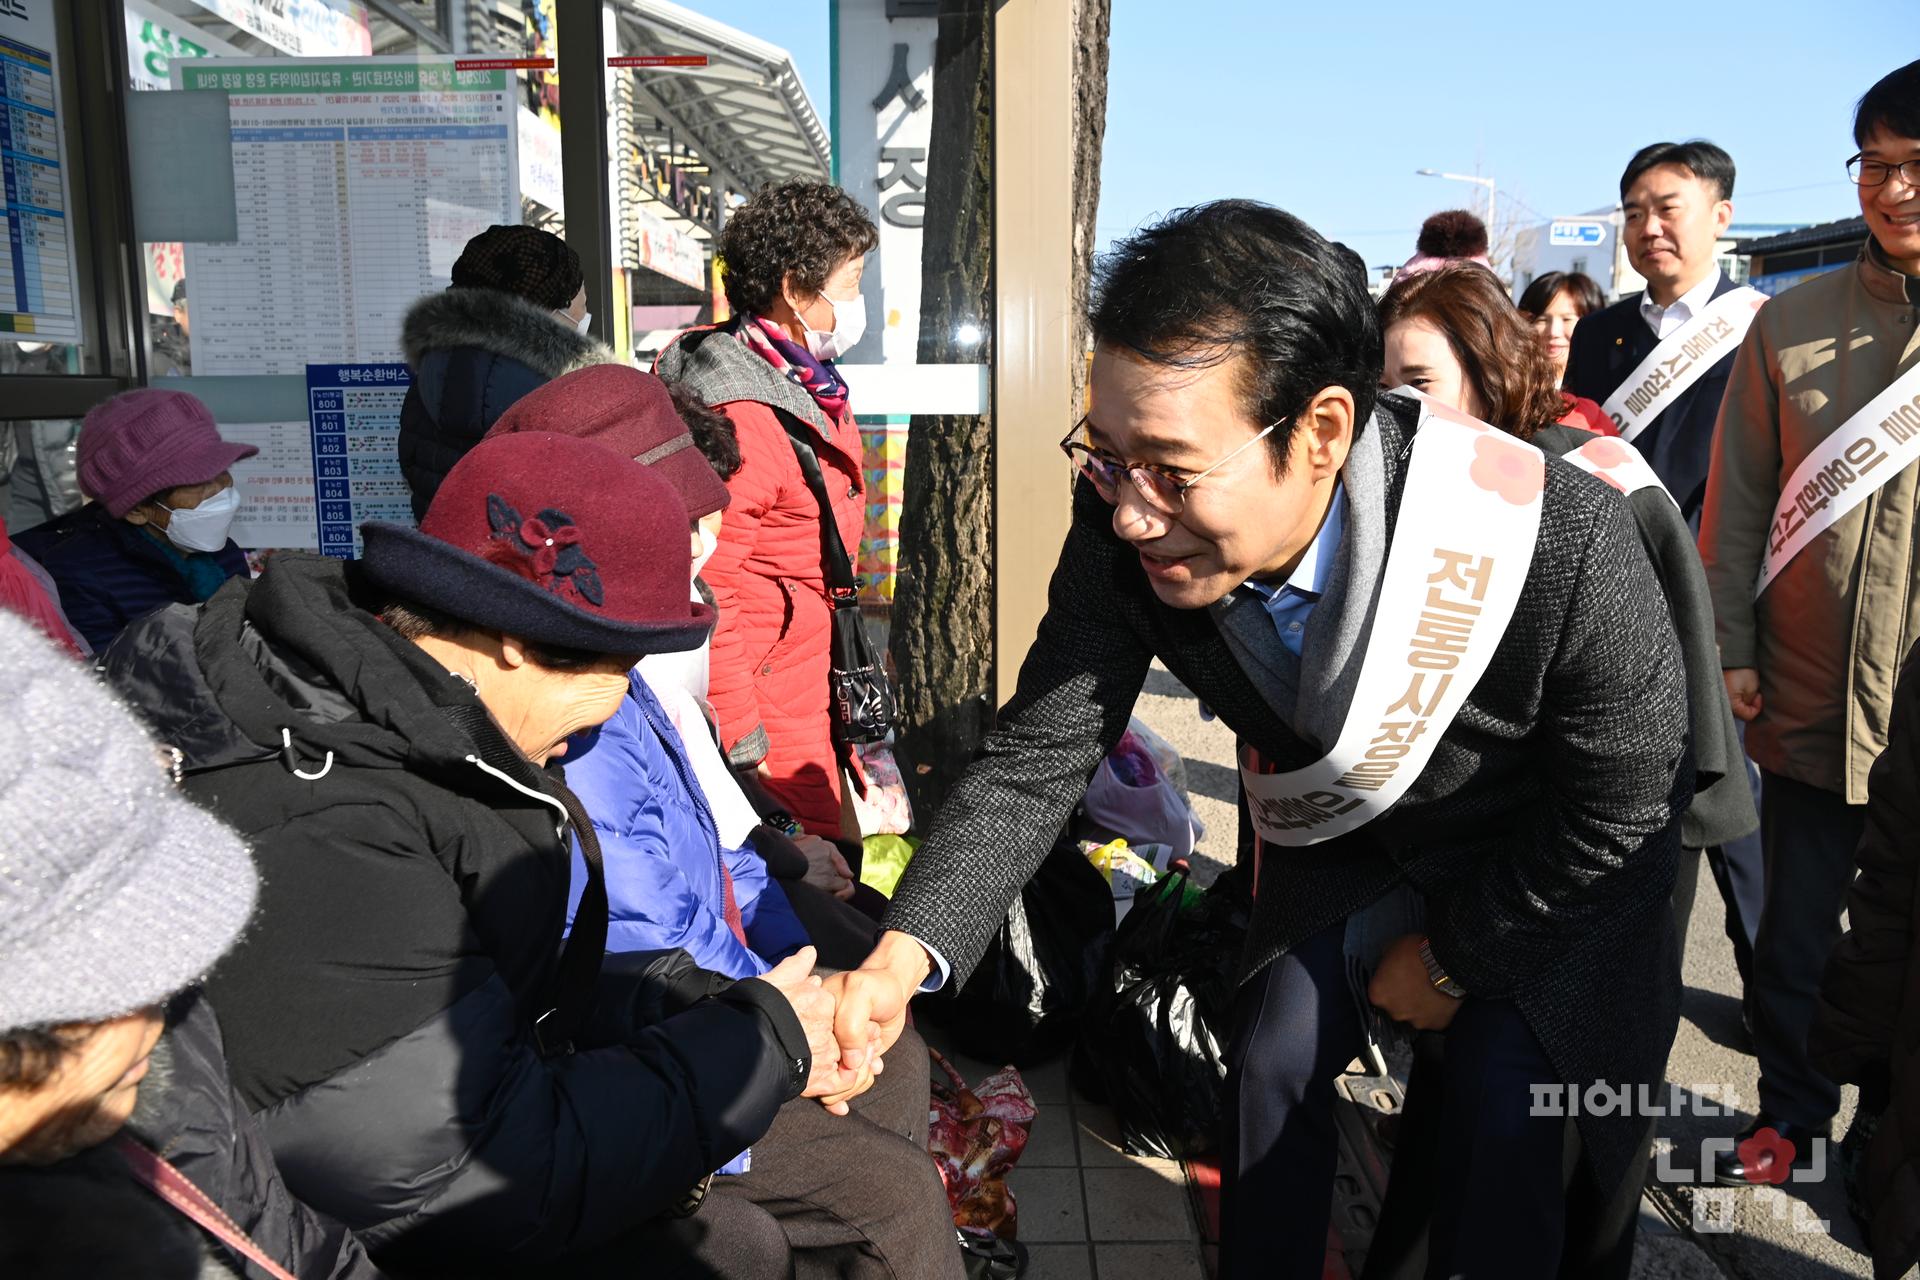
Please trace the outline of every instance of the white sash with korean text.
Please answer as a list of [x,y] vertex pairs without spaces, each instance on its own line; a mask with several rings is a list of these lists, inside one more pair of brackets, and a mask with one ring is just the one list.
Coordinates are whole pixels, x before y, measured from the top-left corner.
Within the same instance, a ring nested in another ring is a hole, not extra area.
[[1713,299],[1678,330],[1664,338],[1602,406],[1629,443],[1658,417],[1676,398],[1741,343],[1766,295],[1743,285]]
[[1337,742],[1324,758],[1302,769],[1272,774],[1259,772],[1249,752],[1240,771],[1252,819],[1262,838],[1287,847],[1315,844],[1349,833],[1386,811],[1413,785],[1488,665],[1516,608],[1532,559],[1541,513],[1546,455],[1530,445],[1424,398],[1397,522],[1354,695]]
[[1657,474],[1634,446],[1618,438],[1600,437],[1575,450],[1560,456],[1566,461],[1585,471],[1627,495],[1649,488],[1658,488],[1668,493]]
[[1843,423],[1796,467],[1783,489],[1774,514],[1755,591],[1760,594],[1790,560],[1820,534],[1920,457],[1920,367],[1918,363]]

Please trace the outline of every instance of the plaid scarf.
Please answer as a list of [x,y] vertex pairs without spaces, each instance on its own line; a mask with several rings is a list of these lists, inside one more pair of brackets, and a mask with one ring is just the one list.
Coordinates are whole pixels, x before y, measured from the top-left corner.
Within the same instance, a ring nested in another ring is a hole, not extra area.
[[749,348],[757,352],[781,375],[807,391],[830,420],[837,420],[847,408],[848,389],[831,362],[820,361],[803,347],[791,341],[775,323],[760,317],[752,317],[740,327],[740,333]]

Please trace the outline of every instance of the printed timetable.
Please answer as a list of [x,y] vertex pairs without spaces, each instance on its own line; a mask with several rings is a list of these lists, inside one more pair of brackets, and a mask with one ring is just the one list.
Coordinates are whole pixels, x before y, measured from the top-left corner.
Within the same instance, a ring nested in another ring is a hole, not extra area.
[[307,369],[312,472],[317,511],[317,543],[322,554],[342,558],[357,558],[361,552],[360,523],[377,520],[413,525],[411,496],[399,466],[397,441],[401,408],[411,382],[406,364],[309,365]]
[[69,221],[70,197],[61,128],[58,81],[53,53],[52,0],[29,0],[7,6],[0,14],[12,20],[0,26],[0,220],[6,240],[0,254],[0,339],[76,342],[80,336],[76,310],[74,245]]
[[195,306],[191,344],[196,375],[303,374],[309,362],[391,362],[401,360],[400,329],[405,310],[421,296],[444,288],[465,241],[491,224],[519,222],[516,121],[509,71],[455,71],[452,60],[371,59],[345,63],[291,59],[178,61],[172,70],[180,87],[228,92],[239,240],[186,245],[186,271]]

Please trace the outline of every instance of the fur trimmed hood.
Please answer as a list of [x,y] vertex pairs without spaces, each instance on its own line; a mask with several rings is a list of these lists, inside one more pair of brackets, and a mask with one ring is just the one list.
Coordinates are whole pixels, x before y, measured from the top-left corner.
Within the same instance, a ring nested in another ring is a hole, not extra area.
[[608,347],[571,329],[552,312],[514,294],[499,290],[467,287],[449,289],[420,298],[406,313],[401,336],[403,355],[416,374],[427,354],[466,347],[476,348],[518,361],[549,379],[592,365],[622,363]]

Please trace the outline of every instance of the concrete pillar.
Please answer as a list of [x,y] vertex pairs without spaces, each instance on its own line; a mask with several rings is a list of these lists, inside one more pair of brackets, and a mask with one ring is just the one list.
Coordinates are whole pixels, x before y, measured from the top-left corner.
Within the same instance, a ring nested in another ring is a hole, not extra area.
[[994,202],[995,338],[992,350],[994,413],[994,615],[996,702],[1007,700],[1045,610],[1047,584],[1069,524],[1071,470],[1056,446],[1078,415],[1073,399],[1074,334],[1073,272],[1074,76],[1076,31],[1073,0],[1003,0],[994,18]]

